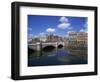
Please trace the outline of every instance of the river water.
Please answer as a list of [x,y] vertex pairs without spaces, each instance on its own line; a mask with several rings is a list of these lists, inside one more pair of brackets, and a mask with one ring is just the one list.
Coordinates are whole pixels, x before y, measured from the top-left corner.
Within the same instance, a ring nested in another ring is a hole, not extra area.
[[83,64],[87,64],[87,50],[69,50],[65,48],[60,48],[62,49],[55,49],[47,51],[42,51],[44,50],[38,51],[36,51],[30,54],[28,54],[28,66],[42,66],[57,65],[68,65]]

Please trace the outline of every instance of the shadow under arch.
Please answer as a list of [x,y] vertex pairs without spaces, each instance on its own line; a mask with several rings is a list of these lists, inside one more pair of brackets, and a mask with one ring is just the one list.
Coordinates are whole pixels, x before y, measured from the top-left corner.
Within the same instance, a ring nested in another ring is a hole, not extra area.
[[32,54],[33,53],[37,51],[28,47],[28,54]]
[[49,45],[45,47],[41,50],[46,51],[51,51],[55,49],[56,47],[52,45]]
[[57,48],[63,48],[63,45],[61,44],[59,44]]

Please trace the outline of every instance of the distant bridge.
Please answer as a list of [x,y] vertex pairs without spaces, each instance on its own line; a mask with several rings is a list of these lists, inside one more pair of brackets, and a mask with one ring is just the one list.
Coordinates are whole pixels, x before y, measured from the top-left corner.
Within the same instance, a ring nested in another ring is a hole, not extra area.
[[59,45],[62,45],[64,48],[65,44],[64,42],[44,42],[46,43],[36,42],[38,43],[34,43],[28,44],[28,46],[29,48],[34,50],[38,50],[38,51],[48,46],[55,46],[53,47],[58,48]]

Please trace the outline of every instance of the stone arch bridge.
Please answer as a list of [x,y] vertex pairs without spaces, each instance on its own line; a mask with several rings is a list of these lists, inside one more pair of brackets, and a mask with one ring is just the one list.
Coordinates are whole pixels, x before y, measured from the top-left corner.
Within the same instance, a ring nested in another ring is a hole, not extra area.
[[62,45],[64,48],[65,44],[64,42],[44,42],[46,43],[36,42],[38,43],[34,43],[28,44],[28,47],[31,49],[39,51],[40,50],[48,46],[55,46],[53,47],[58,48],[59,45]]

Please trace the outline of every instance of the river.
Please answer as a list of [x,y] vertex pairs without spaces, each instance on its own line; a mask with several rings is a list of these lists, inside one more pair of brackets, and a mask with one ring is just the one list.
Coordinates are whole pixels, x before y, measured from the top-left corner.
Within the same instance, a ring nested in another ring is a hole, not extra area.
[[88,63],[87,60],[87,50],[72,50],[64,48],[57,49],[55,47],[54,49],[46,51],[40,50],[42,51],[36,51],[30,54],[28,54],[28,66],[48,66],[53,65],[51,66],[56,65],[70,65],[83,64],[87,64]]

